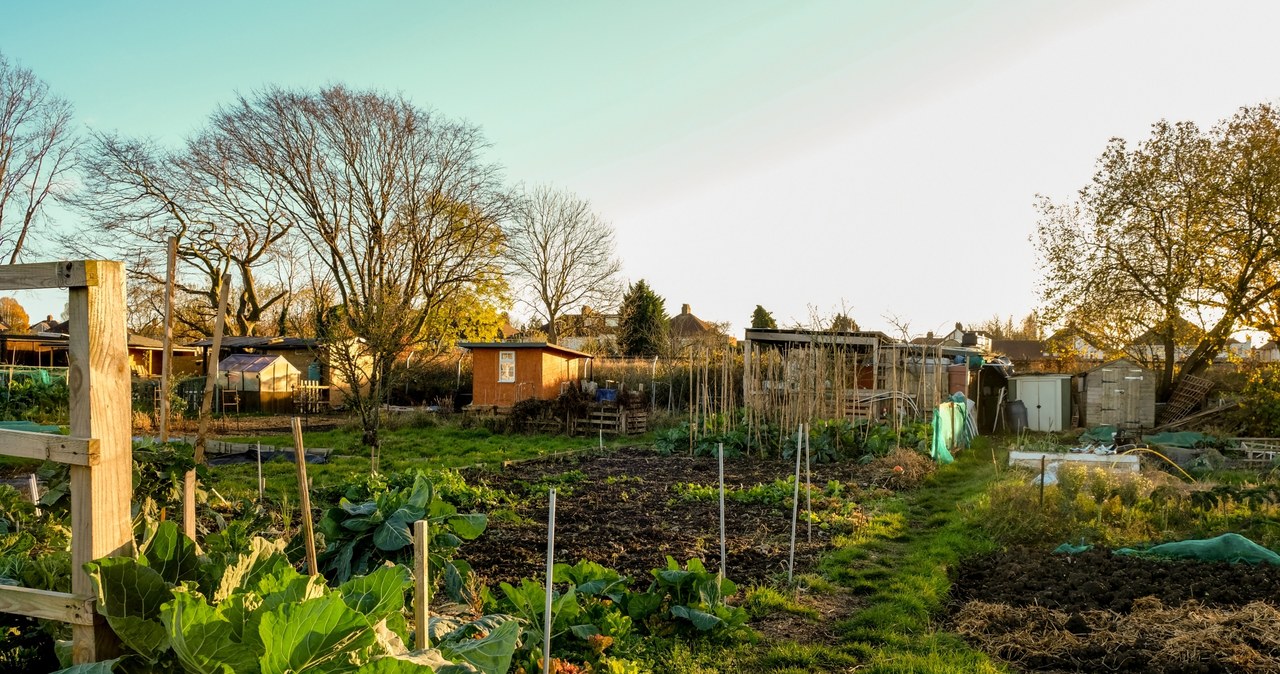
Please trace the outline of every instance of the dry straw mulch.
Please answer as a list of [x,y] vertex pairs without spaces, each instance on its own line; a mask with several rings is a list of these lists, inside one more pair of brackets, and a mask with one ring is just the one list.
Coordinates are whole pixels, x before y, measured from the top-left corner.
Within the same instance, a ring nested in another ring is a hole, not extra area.
[[1240,608],[1210,608],[1193,601],[1169,608],[1154,596],[1136,600],[1128,615],[1100,609],[1071,614],[1038,606],[1019,607],[975,601],[964,604],[954,617],[956,631],[987,653],[1023,668],[1129,672],[1238,672],[1244,674],[1280,674],[1280,611],[1270,604],[1256,601]]

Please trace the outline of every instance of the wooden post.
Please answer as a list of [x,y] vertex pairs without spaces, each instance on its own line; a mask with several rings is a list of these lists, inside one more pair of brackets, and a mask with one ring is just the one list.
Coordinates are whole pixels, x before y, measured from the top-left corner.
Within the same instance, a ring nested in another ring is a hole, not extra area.
[[[218,308],[215,320],[214,334],[206,365],[206,379],[199,417],[198,428],[194,451],[194,460],[197,465],[204,464],[206,441],[213,396],[218,373],[218,365],[231,279],[230,274],[224,274],[221,278]],[[195,495],[196,479],[195,470],[187,471],[184,483],[184,530],[187,536],[195,542],[196,536]]]
[[1044,503],[1045,481],[1046,469],[1046,456],[1042,454],[1041,459],[1041,468],[1039,494],[1039,503],[1040,507],[1043,507]]
[[720,576],[722,580],[726,575],[726,564],[727,548],[726,541],[725,508],[724,465],[724,447],[722,442],[718,443],[719,487],[719,499],[720,515],[719,519],[720,531]]
[[414,542],[414,554],[413,567],[415,582],[414,611],[415,621],[415,643],[417,651],[430,649],[429,614],[430,587],[429,582],[429,553],[428,520],[419,520],[414,522],[413,530]]
[[319,573],[315,543],[309,494],[310,485],[307,478],[305,450],[302,437],[301,418],[294,416],[292,420],[292,429],[295,446],[295,455],[299,484],[301,510],[306,552],[307,570],[309,574],[314,575]]
[[161,392],[159,408],[160,442],[167,443],[169,438],[170,414],[170,391],[172,372],[172,345],[173,331],[172,327],[174,286],[175,282],[176,264],[177,236],[170,236],[168,242],[168,248],[164,310],[164,326],[161,377]]
[[[94,589],[83,565],[99,557],[130,554],[133,542],[131,525],[132,463],[129,368],[128,364],[123,263],[106,261],[83,261],[84,287],[69,287],[69,370],[68,375],[71,436],[98,440],[99,454],[98,465],[70,465],[72,537],[71,564],[72,593],[82,596],[94,596]],[[73,663],[88,663],[110,658],[120,653],[119,641],[102,616],[95,616],[92,625],[73,625]]]

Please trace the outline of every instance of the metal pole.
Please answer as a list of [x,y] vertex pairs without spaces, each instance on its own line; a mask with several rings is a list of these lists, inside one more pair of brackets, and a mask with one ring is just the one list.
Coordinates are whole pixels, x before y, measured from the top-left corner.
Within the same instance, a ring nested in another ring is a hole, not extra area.
[[1046,463],[1046,456],[1042,454],[1041,461],[1040,490],[1039,488],[1039,505],[1043,508],[1044,500],[1045,485]]
[[795,480],[793,498],[793,511],[788,572],[788,583],[792,582],[794,573],[794,562],[796,543],[796,536],[798,516],[798,506],[799,486],[802,436],[806,426],[801,422],[797,434]]
[[543,660],[543,674],[551,674],[551,659],[550,650],[552,622],[554,548],[556,492],[553,487],[549,492],[548,534],[546,576],[546,592],[544,610]]

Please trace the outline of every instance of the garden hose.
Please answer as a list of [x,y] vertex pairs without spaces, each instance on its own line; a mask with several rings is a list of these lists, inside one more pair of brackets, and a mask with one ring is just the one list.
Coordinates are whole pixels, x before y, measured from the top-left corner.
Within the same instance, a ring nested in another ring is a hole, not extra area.
[[1134,452],[1148,452],[1166,461],[1184,475],[1192,482],[1197,482],[1193,477],[1177,464],[1161,453],[1149,448],[1141,447],[1136,447],[1120,453],[1120,455],[1125,455]]

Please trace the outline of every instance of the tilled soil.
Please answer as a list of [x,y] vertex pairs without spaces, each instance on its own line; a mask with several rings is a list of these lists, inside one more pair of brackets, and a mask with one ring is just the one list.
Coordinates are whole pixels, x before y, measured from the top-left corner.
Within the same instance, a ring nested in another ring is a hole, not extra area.
[[1044,672],[1099,671],[1153,674],[1160,672],[1280,672],[1280,639],[1274,638],[1276,609],[1280,604],[1280,567],[1181,560],[1158,560],[1114,555],[1107,549],[1094,549],[1078,555],[1056,555],[1046,551],[1021,548],[969,560],[958,572],[953,590],[952,627],[983,650],[1023,670]]
[[1159,560],[1113,555],[1110,550],[1096,548],[1077,555],[1052,554],[1046,551],[1021,548],[973,559],[959,570],[952,596],[959,601],[978,600],[1015,606],[1037,605],[1070,612],[1104,609],[1126,614],[1136,598],[1156,596],[1168,607],[1193,599],[1210,606],[1237,607],[1259,600],[1280,603],[1280,566],[1182,560]]
[[[609,454],[520,463],[495,474],[473,471],[465,475],[469,482],[478,482],[526,496],[528,484],[576,470],[586,474],[586,479],[557,487],[556,560],[561,563],[589,559],[644,582],[653,568],[664,567],[668,554],[682,563],[692,557],[700,557],[709,569],[719,565],[718,503],[714,500],[682,501],[672,487],[679,482],[713,485],[717,482],[716,460],[683,456],[662,457],[648,450],[626,449]],[[486,582],[511,581],[545,574],[547,502],[541,495],[522,499],[517,511],[523,521],[491,521],[483,537],[464,544],[459,553]],[[729,501],[726,508],[727,576],[739,583],[760,581],[775,573],[785,573],[789,550],[791,515],[789,508]],[[794,463],[728,458],[725,463],[726,486],[749,486],[794,474]],[[810,540],[803,520],[799,526],[796,554],[797,573],[812,568],[822,550],[830,544],[830,533],[815,526]],[[812,480],[817,493],[830,479],[858,486],[865,468],[847,463],[814,466]]]

